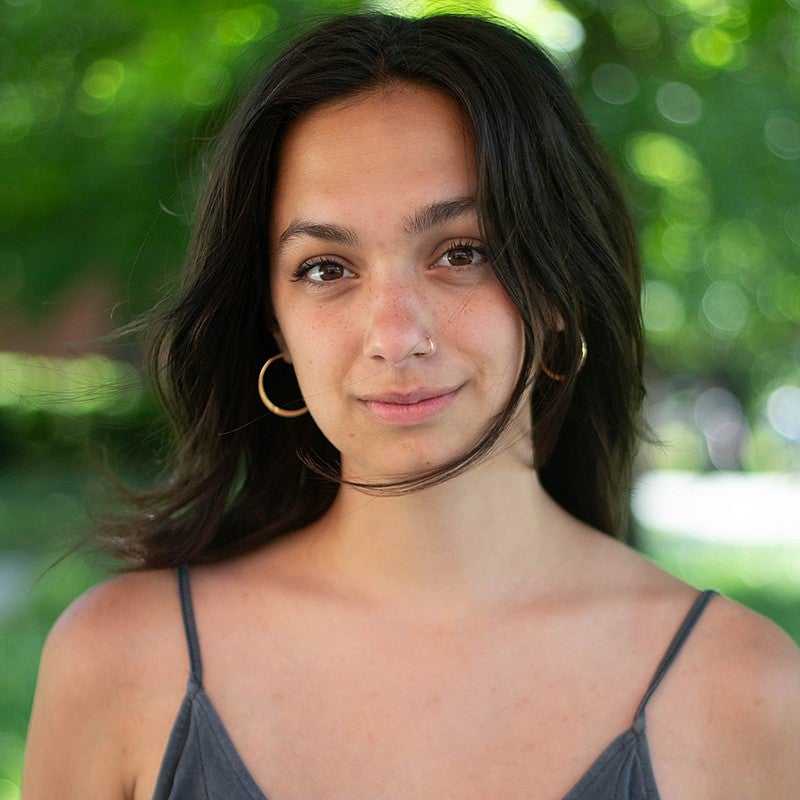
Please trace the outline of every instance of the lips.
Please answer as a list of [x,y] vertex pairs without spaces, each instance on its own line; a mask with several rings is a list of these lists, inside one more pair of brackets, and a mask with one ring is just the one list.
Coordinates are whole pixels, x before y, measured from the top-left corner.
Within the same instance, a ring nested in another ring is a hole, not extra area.
[[422,387],[410,391],[390,390],[367,394],[358,398],[360,403],[376,418],[384,422],[401,425],[411,425],[429,421],[450,405],[460,390],[459,386],[454,388],[448,387]]
[[418,403],[427,400],[446,395],[457,390],[452,388],[421,388],[411,391],[388,391],[363,395],[360,399],[365,402],[373,402],[408,405]]

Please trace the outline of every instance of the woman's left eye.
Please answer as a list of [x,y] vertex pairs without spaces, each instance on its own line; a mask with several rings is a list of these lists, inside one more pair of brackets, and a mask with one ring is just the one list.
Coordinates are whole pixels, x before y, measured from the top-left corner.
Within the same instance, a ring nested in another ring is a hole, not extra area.
[[487,261],[485,250],[477,245],[468,243],[458,243],[448,247],[448,248],[440,257],[436,263],[437,266],[449,266],[457,269],[466,269],[481,266]]

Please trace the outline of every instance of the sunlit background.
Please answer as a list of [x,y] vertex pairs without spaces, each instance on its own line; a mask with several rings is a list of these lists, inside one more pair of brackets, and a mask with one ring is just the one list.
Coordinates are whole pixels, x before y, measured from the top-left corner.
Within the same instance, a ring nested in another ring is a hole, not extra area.
[[[0,800],[16,799],[24,735],[42,638],[57,613],[103,571],[90,556],[74,556],[38,577],[87,527],[87,507],[99,507],[97,465],[103,445],[116,471],[140,486],[158,472],[161,440],[135,343],[105,338],[174,287],[213,133],[253,71],[309,21],[336,10],[364,8],[365,3],[280,0],[268,3],[198,0],[190,5],[152,0],[0,0]],[[436,10],[485,11],[509,19],[538,38],[559,61],[619,167],[639,226],[647,277],[643,301],[648,339],[648,418],[661,444],[644,448],[632,511],[636,546],[694,584],[715,587],[768,614],[800,641],[800,40],[800,0],[488,0],[468,3],[376,2],[367,6],[414,14]]]

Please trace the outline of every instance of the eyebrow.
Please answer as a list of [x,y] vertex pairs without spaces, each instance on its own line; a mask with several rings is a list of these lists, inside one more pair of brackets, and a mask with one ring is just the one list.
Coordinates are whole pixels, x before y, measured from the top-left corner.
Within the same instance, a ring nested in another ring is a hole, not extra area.
[[462,197],[435,202],[419,210],[406,222],[405,231],[410,236],[419,235],[476,210],[475,197]]
[[353,247],[358,244],[358,237],[354,230],[346,227],[332,224],[317,223],[301,219],[295,219],[281,234],[278,241],[278,249],[282,250],[290,239],[300,236],[307,236],[324,241],[341,244]]
[[[461,197],[434,202],[417,211],[405,221],[404,230],[408,236],[419,235],[472,212],[476,209],[475,197]],[[317,222],[296,218],[287,227],[278,238],[278,249],[282,250],[289,240],[301,236],[307,236],[324,241],[355,247],[359,244],[359,238],[354,229],[339,225]]]

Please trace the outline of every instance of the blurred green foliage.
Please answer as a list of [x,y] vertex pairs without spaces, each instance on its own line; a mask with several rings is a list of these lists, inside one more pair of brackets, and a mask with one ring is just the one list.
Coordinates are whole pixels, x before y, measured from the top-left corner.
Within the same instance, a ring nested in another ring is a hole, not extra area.
[[[537,36],[559,60],[621,171],[641,233],[646,273],[645,309],[654,422],[673,448],[647,456],[654,466],[799,469],[800,453],[800,0],[473,0],[469,2],[376,2],[370,6],[414,14],[443,9],[504,15]],[[262,64],[313,18],[367,5],[356,0],[198,0],[189,7],[152,0],[0,0],[0,351],[5,350],[3,321],[39,327],[70,299],[77,285],[105,286],[110,302],[97,329],[124,324],[170,290],[177,276],[212,140],[230,106]],[[154,410],[138,379],[123,362],[136,354],[116,349],[113,360],[85,358],[74,362],[0,354],[0,698],[0,800],[16,796],[21,750],[39,648],[55,614],[100,574],[95,562],[69,559],[34,584],[35,575],[82,531],[87,466],[74,453],[100,435],[146,474],[158,470],[158,439],[145,433]],[[688,544],[652,551],[663,564],[697,584],[716,586],[778,620],[800,641],[797,591],[778,591],[763,575],[784,558],[781,552],[701,551]],[[758,562],[764,571],[748,582],[739,566]]]
[[[570,3],[587,28],[587,40],[573,71],[584,105],[622,167],[639,226],[647,279],[644,304],[650,363],[657,401],[668,395],[673,407],[682,405],[689,422],[661,407],[661,420],[685,435],[699,437],[702,452],[683,465],[692,467],[796,469],[800,403],[795,399],[778,420],[766,408],[776,392],[800,384],[800,50],[800,4],[777,0],[742,2],[723,0],[653,0],[640,3]],[[702,394],[714,388],[714,420],[702,404]],[[714,437],[728,436],[727,454],[715,446]]]
[[44,315],[63,291],[82,277],[112,285],[115,298],[123,305],[114,320],[121,323],[153,302],[179,266],[194,198],[193,157],[202,155],[206,125],[213,112],[244,79],[254,62],[262,61],[310,15],[355,5],[339,1],[307,3],[285,0],[254,4],[200,0],[189,7],[149,0],[131,2],[4,0],[0,5],[0,183],[4,186],[0,222],[0,300],[21,305],[32,316]]
[[[124,324],[169,290],[179,269],[208,151],[230,105],[273,52],[312,20],[339,10],[368,6],[410,13],[444,10],[487,12],[506,16],[538,37],[562,63],[583,104],[621,169],[641,231],[647,279],[644,301],[652,385],[699,392],[708,384],[728,390],[753,425],[747,449],[726,460],[692,447],[668,465],[786,468],[794,457],[775,456],[787,439],[764,411],[775,390],[800,384],[800,0],[474,0],[466,2],[305,0],[244,3],[239,0],[200,0],[189,10],[167,2],[0,0],[0,307],[36,325],[67,301],[74,286],[92,283],[106,287],[110,300],[99,328]],[[679,438],[694,435],[675,415],[662,421]],[[800,417],[800,404],[794,400],[789,416]]]

